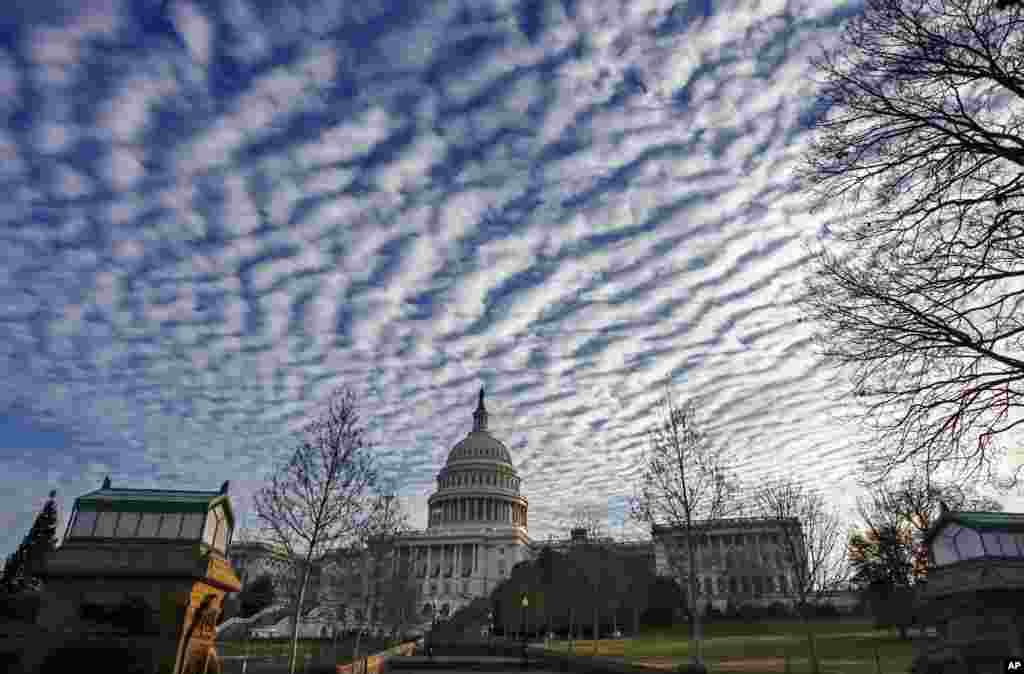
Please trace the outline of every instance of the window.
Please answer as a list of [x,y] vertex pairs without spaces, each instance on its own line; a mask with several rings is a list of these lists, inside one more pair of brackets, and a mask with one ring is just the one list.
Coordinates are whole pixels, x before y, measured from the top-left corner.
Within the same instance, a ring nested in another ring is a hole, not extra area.
[[178,513],[166,513],[163,517],[158,534],[158,538],[177,538],[181,526],[182,514]]
[[180,538],[188,540],[199,540],[203,523],[205,517],[205,513],[188,513],[183,515]]
[[151,538],[156,537],[160,521],[161,513],[143,513],[140,520],[137,537],[144,538]]
[[87,537],[92,535],[92,532],[97,519],[97,513],[93,511],[79,511],[76,516],[71,534],[72,537]]
[[709,577],[704,577],[705,594],[709,596],[713,594],[712,585],[712,579]]
[[213,510],[210,510],[207,514],[202,536],[202,540],[209,545],[213,545],[218,522]]
[[1018,556],[1024,556],[1024,533],[1014,532],[1008,534],[1008,538],[1011,543],[1016,545],[1014,554]]
[[987,556],[1003,556],[1003,548],[1000,534],[1006,536],[1004,532],[986,531],[981,534],[984,549]]
[[94,536],[99,537],[112,537],[114,534],[118,513],[114,512],[107,511],[98,513],[98,518]]
[[140,518],[140,513],[121,513],[115,534],[116,537],[123,538],[134,537]]
[[955,542],[957,550],[961,559],[977,558],[984,555],[980,536],[974,529],[962,528],[955,535]]

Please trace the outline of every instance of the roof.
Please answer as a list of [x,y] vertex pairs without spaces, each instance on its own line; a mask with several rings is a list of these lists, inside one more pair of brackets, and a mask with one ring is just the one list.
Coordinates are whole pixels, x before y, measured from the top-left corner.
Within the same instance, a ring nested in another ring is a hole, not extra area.
[[923,539],[926,544],[934,538],[942,528],[953,523],[976,530],[1001,530],[1024,531],[1024,513],[1012,513],[988,511],[947,511],[942,512],[938,519],[930,528]]
[[476,430],[470,433],[450,450],[447,460],[446,465],[450,465],[456,462],[489,460],[498,462],[512,466],[510,453],[503,443],[495,438],[488,431]]
[[227,493],[228,481],[224,482],[220,490],[215,491],[112,488],[108,476],[100,489],[80,496],[75,503],[76,508],[94,509],[98,506],[118,511],[157,512],[205,512],[222,503],[232,528],[235,520]]
[[[794,518],[735,517],[737,518],[724,518],[708,520],[694,520],[692,524],[694,528],[708,530],[732,528],[751,528],[768,526],[779,528],[786,524],[795,524],[799,526],[799,520]],[[653,524],[652,529],[652,535],[677,531],[681,532],[685,527],[681,524]]]
[[450,450],[447,460],[446,465],[450,465],[455,462],[488,460],[500,462],[512,467],[511,456],[504,444],[488,432],[488,415],[484,402],[484,389],[480,388],[478,404],[473,414],[474,420],[473,430]]

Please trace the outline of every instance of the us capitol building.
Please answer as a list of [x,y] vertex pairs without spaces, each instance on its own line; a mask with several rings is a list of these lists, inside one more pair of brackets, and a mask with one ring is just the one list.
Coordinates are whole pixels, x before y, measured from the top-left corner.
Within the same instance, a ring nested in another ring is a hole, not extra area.
[[[521,493],[521,480],[506,446],[488,431],[488,416],[482,388],[473,415],[473,429],[451,449],[445,465],[437,476],[437,488],[428,500],[428,527],[425,531],[410,532],[389,540],[387,545],[372,545],[362,553],[340,552],[326,556],[313,571],[307,596],[318,605],[333,607],[349,626],[379,624],[384,618],[380,599],[393,579],[409,575],[418,590],[420,618],[429,619],[435,609],[441,617],[452,615],[475,598],[488,596],[497,584],[508,577],[514,565],[531,557],[532,543],[528,535],[528,501]],[[243,584],[264,573],[279,579],[287,564],[260,542],[232,545],[231,560]]]
[[[528,535],[528,501],[521,493],[521,480],[506,446],[490,433],[482,388],[473,417],[473,429],[449,451],[446,463],[437,476],[437,488],[428,500],[428,528],[370,544],[365,550],[336,552],[323,557],[313,569],[307,595],[311,606],[327,607],[347,627],[381,628],[389,622],[384,598],[397,583],[404,582],[416,601],[412,623],[429,621],[436,611],[440,618],[448,617],[477,598],[487,597],[518,563],[533,558],[546,545],[560,550],[586,542],[583,529],[574,529],[570,540],[533,542]],[[784,530],[800,530],[800,521],[735,517],[699,523],[703,532],[696,544],[702,572],[698,579],[702,605],[710,603],[723,610],[729,602],[793,602],[792,566],[783,559],[781,541]],[[658,575],[677,576],[686,550],[679,526],[652,526],[652,540],[632,541],[593,540],[622,554],[643,558]],[[261,543],[233,544],[230,557],[243,585],[264,572],[276,580],[285,576],[286,561]]]
[[505,445],[488,432],[488,414],[481,388],[471,431],[450,450],[446,463],[437,476],[437,489],[428,499],[428,526],[425,531],[406,534],[395,541],[391,572],[396,574],[402,568],[411,569],[418,583],[422,583],[421,595],[426,601],[436,600],[440,616],[452,614],[476,597],[487,596],[498,583],[508,576],[512,567],[530,557],[531,541],[528,535],[528,501],[521,493],[521,481]]

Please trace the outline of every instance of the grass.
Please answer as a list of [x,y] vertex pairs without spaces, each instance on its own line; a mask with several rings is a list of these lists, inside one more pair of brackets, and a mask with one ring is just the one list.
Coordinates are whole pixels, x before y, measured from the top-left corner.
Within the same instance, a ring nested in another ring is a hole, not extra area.
[[[216,641],[217,653],[222,656],[239,656],[244,655],[264,657],[269,656],[286,657],[290,655],[291,643],[290,639],[252,639],[248,640]],[[300,639],[298,643],[298,651],[300,659],[308,655],[313,659],[332,658],[334,652],[334,642],[330,639]],[[363,635],[360,644],[360,655],[364,656],[376,653],[389,647],[390,643],[383,640],[377,640]],[[338,661],[350,661],[356,644],[354,638],[339,638],[337,644]]]
[[[785,671],[787,655],[791,674],[810,672],[809,649],[806,633],[798,621],[760,621],[755,623],[714,623],[704,626],[703,654],[710,672],[754,674]],[[913,655],[911,642],[899,640],[895,630],[876,630],[868,623],[817,621],[813,625],[822,674],[876,674],[875,653],[879,655],[881,674],[903,674],[908,671]],[[669,669],[686,662],[691,654],[687,625],[670,630],[650,630],[633,639],[603,640],[597,643],[597,654],[601,656],[621,657],[631,661]],[[574,654],[593,655],[595,646],[594,641],[575,641]],[[550,650],[566,652],[568,643],[561,641],[551,643]]]

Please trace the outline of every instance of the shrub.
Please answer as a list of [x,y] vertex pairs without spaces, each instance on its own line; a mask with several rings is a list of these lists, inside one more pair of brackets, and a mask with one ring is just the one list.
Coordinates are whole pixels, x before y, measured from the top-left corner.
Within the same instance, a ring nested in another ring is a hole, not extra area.
[[62,674],[81,670],[89,663],[102,663],[102,671],[111,674],[146,674],[150,664],[148,654],[143,651],[109,646],[87,645],[72,645],[59,649],[47,657],[39,670],[40,674]]
[[40,592],[30,591],[23,591],[10,593],[0,593],[0,619],[17,622],[30,623],[35,623],[40,609],[42,598]]

